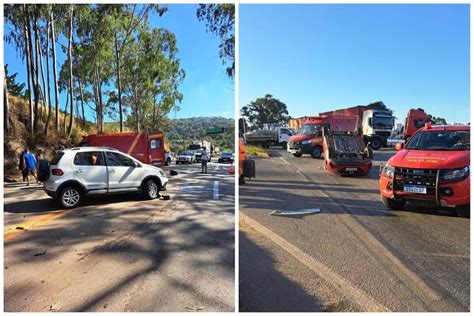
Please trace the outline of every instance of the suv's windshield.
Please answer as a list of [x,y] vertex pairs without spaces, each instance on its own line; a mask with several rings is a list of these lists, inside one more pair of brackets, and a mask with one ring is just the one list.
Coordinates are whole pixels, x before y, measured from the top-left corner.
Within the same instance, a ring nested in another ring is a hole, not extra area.
[[407,149],[424,150],[440,150],[447,151],[466,150],[470,150],[470,131],[456,131],[443,130],[439,131],[419,131],[410,139],[405,148]]
[[317,134],[318,130],[319,132],[320,124],[304,124],[301,128],[298,134],[305,135],[312,135]]

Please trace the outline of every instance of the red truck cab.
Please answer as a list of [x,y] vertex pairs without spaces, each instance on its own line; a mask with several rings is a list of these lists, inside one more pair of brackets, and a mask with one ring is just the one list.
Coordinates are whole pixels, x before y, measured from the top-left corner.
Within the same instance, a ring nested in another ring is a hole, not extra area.
[[343,117],[333,117],[330,125],[323,126],[323,148],[325,160],[325,170],[340,175],[366,175],[370,170],[372,166],[372,159],[373,155],[372,148],[368,147],[364,144],[363,137],[361,134],[359,116],[345,116]]
[[326,117],[316,116],[318,117],[309,117],[304,123],[301,127],[297,134],[293,136],[288,139],[287,151],[291,153],[296,157],[300,157],[304,154],[310,154],[314,158],[319,158],[322,153],[322,132],[321,127],[324,122]]
[[160,167],[165,165],[164,137],[162,131],[157,131],[148,133],[140,132],[127,132],[117,133],[99,134],[83,136],[79,146],[101,146],[114,148],[131,156],[144,163]]
[[430,118],[428,116],[424,111],[425,110],[418,108],[420,109],[410,109],[407,115],[405,122],[403,133],[403,138],[407,141],[418,129],[422,128],[425,124],[425,123],[430,122]]
[[462,217],[469,217],[470,211],[470,126],[466,125],[432,126],[428,122],[425,127],[418,130],[408,141],[405,146],[401,144],[397,145],[398,153],[390,158],[381,172],[380,183],[380,190],[382,202],[390,209],[402,209],[407,201],[416,203],[431,204],[441,207],[451,207],[456,209],[458,215]]

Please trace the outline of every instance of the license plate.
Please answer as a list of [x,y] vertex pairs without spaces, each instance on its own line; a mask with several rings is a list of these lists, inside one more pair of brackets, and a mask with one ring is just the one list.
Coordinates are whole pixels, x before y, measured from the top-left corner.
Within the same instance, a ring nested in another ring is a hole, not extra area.
[[346,170],[345,168],[346,172],[357,172],[358,169],[356,168],[346,168]]
[[426,194],[427,192],[427,191],[426,187],[422,186],[404,186],[404,192],[415,193],[422,194]]

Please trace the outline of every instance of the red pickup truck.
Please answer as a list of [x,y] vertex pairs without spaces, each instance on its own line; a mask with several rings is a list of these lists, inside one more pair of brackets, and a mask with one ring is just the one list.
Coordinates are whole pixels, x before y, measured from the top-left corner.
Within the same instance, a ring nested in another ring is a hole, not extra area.
[[405,145],[397,144],[398,153],[391,157],[381,171],[380,184],[381,201],[390,209],[402,209],[407,201],[415,203],[432,204],[440,207],[453,207],[457,212],[458,216],[465,217],[470,217],[470,126],[466,125],[432,126],[431,123],[426,123],[425,127],[418,130],[408,141]]
[[114,148],[127,154],[146,164],[149,164],[161,167],[165,165],[164,137],[162,131],[156,131],[148,133],[140,132],[127,132],[117,133],[99,134],[83,136],[79,146],[101,146]]

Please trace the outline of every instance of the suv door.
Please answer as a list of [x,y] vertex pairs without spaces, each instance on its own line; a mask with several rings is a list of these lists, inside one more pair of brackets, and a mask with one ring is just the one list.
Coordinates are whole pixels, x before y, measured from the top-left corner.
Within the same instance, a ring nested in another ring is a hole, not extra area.
[[76,176],[86,188],[86,189],[92,193],[96,192],[98,193],[101,191],[106,191],[108,187],[108,181],[107,168],[104,157],[103,152],[99,151],[88,151],[86,152],[77,152],[74,157],[73,161],[72,170]]
[[134,161],[128,157],[116,152],[112,152],[106,151],[106,154],[109,178],[108,183],[109,190],[123,190],[137,188],[141,185],[140,172],[140,167],[136,166]]

